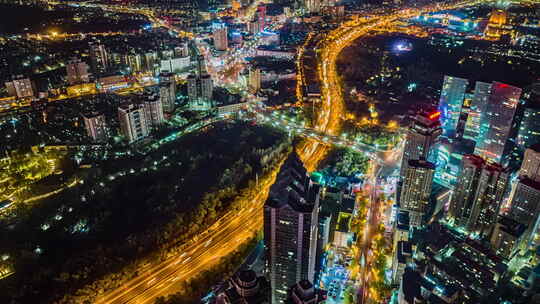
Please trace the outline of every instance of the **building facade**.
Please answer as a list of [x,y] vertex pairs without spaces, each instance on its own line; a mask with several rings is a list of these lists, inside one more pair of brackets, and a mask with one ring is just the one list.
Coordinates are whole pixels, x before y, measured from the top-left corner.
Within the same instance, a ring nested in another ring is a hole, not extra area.
[[141,139],[145,137],[149,134],[149,125],[147,122],[144,110],[144,105],[137,103],[129,103],[121,105],[118,109],[118,116],[122,134],[123,134],[129,143],[132,143]]
[[439,104],[439,110],[441,113],[441,122],[444,135],[448,137],[454,137],[458,126],[466,90],[469,83],[467,79],[459,78],[457,77],[445,76],[441,92]]
[[159,75],[159,93],[163,110],[163,111],[167,113],[171,113],[175,111],[176,93],[176,84],[175,77],[174,73],[170,72],[164,72]]
[[97,142],[103,142],[107,140],[108,134],[106,122],[104,114],[97,112],[91,112],[83,115],[83,118],[87,135]]
[[287,290],[297,282],[304,280],[313,281],[315,273],[316,253],[318,229],[318,216],[320,187],[310,181],[307,172],[297,154],[293,152],[282,166],[275,182],[271,187],[269,196],[264,207],[264,241],[267,260],[266,264],[272,290],[271,295],[271,304],[283,303],[287,298]]
[[462,168],[452,198],[448,212],[449,215],[456,225],[462,227],[470,233],[476,233],[487,238],[491,235],[493,228],[496,223],[498,214],[507,188],[509,177],[509,172],[498,164],[488,162],[476,155],[465,155],[462,161]]
[[441,112],[419,112],[414,118],[411,125],[407,131],[401,166],[401,176],[404,177],[409,160],[428,160],[433,146],[436,142],[438,138],[442,133],[441,125],[439,119]]
[[489,99],[485,109],[481,115],[480,124],[480,132],[477,141],[477,145],[475,149],[475,154],[479,155],[494,162],[506,164],[506,155],[509,149],[508,140],[511,134],[514,123],[514,118],[521,94],[522,89],[498,82],[494,82],[492,85]]
[[399,202],[401,210],[409,212],[409,223],[410,227],[419,227],[423,225],[423,218],[428,206],[430,197],[435,169],[435,165],[433,163],[423,160],[409,160],[404,179]]
[[66,64],[67,80],[70,85],[90,82],[90,78],[89,67],[85,62],[83,62],[79,59],[75,58],[71,60]]
[[227,26],[222,23],[218,23],[213,25],[213,32],[214,48],[219,51],[224,51],[228,49],[228,36],[227,38],[228,33]]

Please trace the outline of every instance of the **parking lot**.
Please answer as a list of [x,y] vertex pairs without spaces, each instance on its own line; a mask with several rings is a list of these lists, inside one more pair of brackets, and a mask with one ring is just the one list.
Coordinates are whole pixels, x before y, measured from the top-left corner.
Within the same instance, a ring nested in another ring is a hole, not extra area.
[[347,268],[352,258],[345,253],[338,250],[334,250],[330,249],[327,255],[326,265],[324,265],[324,270],[321,277],[320,286],[323,289],[328,291],[328,298],[326,302],[331,304],[338,303],[346,303],[347,294],[346,290],[352,285],[352,281],[350,279],[350,272]]

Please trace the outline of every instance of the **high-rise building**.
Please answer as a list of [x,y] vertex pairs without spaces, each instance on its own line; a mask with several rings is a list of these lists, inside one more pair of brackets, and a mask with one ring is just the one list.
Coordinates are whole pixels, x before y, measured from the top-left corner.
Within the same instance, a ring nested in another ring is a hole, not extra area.
[[513,252],[517,247],[522,236],[526,229],[526,226],[506,216],[501,216],[496,224],[492,235],[490,239],[490,243],[498,255],[506,259],[510,258],[510,257]]
[[504,169],[498,164],[488,162],[476,155],[465,155],[462,161],[462,168],[457,182],[449,209],[449,215],[455,222],[455,224],[464,228],[469,232],[478,234],[485,237],[489,237],[497,220],[497,216],[499,212],[506,191],[509,178],[508,170]]
[[319,13],[321,9],[323,1],[319,0],[304,0],[304,6],[308,13]]
[[119,121],[122,133],[130,143],[137,141],[145,137],[149,134],[149,126],[146,120],[146,118],[143,105],[138,103],[128,103],[119,106],[118,113]]
[[402,210],[398,212],[396,216],[396,220],[394,223],[393,240],[393,244],[392,249],[394,255],[397,250],[397,246],[399,241],[409,241],[409,235],[410,231],[409,222],[409,215],[407,211]]
[[261,4],[257,8],[256,16],[258,24],[259,24],[260,31],[264,30],[264,29],[266,25],[266,6]]
[[540,182],[540,142],[526,149],[524,155],[523,161],[519,172],[519,176],[523,176],[535,181]]
[[540,143],[540,82],[526,89],[522,97],[523,104],[519,106],[520,110],[520,123],[517,138],[517,145],[520,150],[521,151],[533,145]]
[[475,149],[475,154],[498,163],[507,163],[506,157],[509,149],[508,140],[511,134],[514,124],[514,118],[522,89],[498,82],[494,82],[491,88],[491,92],[486,107],[481,116],[480,125],[480,133],[477,140],[477,145]]
[[263,30],[260,25],[259,21],[256,19],[248,23],[247,28],[248,26],[248,30],[251,34],[255,34],[254,35],[259,33]]
[[197,62],[197,74],[190,74],[187,79],[188,85],[188,96],[191,110],[206,110],[211,109],[213,105],[212,101],[213,93],[213,81],[210,75],[206,71],[204,61],[204,57],[199,56]]
[[248,86],[249,90],[253,93],[255,93],[259,91],[261,87],[261,72],[259,68],[254,67],[250,67],[249,69],[248,80]]
[[98,74],[107,71],[110,65],[109,60],[108,53],[104,45],[97,43],[92,43],[89,45],[90,51],[89,49],[89,54],[91,61],[91,67],[94,74]]
[[467,79],[458,78],[458,77],[445,76],[441,92],[439,104],[439,110],[441,113],[441,122],[444,136],[451,137],[455,136],[459,121],[464,100],[466,90],[469,83]]
[[187,42],[183,42],[177,47],[175,47],[174,51],[175,57],[188,57],[189,55],[189,49],[188,44]]
[[216,23],[214,24],[213,25],[213,32],[214,48],[219,51],[224,51],[228,49],[228,36],[227,38],[228,32],[227,27],[225,24],[221,23]]
[[164,112],[168,113],[172,113],[175,109],[176,95],[176,84],[175,77],[174,73],[161,73],[159,76],[159,90],[162,107]]
[[532,244],[537,245],[540,243],[537,236],[539,228],[540,210],[540,182],[530,179],[526,177],[520,177],[516,185],[511,198],[511,204],[508,216],[515,220],[527,226],[524,238],[527,246]]
[[394,252],[392,264],[392,285],[399,285],[407,265],[411,264],[412,260],[412,256],[413,252],[411,243],[407,241],[398,241],[396,251]]
[[318,227],[318,215],[320,186],[311,182],[307,172],[297,154],[293,152],[282,166],[274,184],[270,189],[270,193],[264,207],[264,241],[266,253],[266,263],[272,289],[271,296],[271,303],[275,304],[282,303],[286,300],[289,287],[302,280],[314,281]]
[[84,62],[77,58],[73,58],[66,64],[67,80],[70,85],[78,84],[83,83],[88,83],[90,80],[89,66]]
[[290,287],[287,293],[288,297],[285,303],[288,304],[317,304],[326,301],[326,291],[318,289],[308,280],[302,280]]
[[408,163],[404,178],[399,202],[401,210],[409,212],[409,223],[410,227],[421,227],[424,223],[424,215],[428,206],[431,193],[435,167],[433,163],[423,160],[410,159]]
[[476,82],[474,92],[466,122],[464,134],[464,138],[476,141],[479,134],[482,112],[483,114],[488,103],[492,85],[491,83],[480,82]]
[[406,135],[406,139],[401,166],[401,176],[404,177],[409,160],[428,160],[430,156],[431,150],[437,139],[442,133],[441,125],[439,119],[441,112],[430,112],[420,111],[413,119],[412,124],[409,128]]
[[270,285],[264,277],[257,277],[256,273],[252,270],[242,270],[238,272],[226,282],[226,288],[217,294],[215,304],[221,304],[244,303],[246,304],[268,303],[268,301],[270,290]]
[[25,78],[21,75],[17,76],[14,76],[11,81],[5,83],[6,89],[10,96],[14,96],[18,98],[27,98],[36,96],[36,91],[34,83],[28,78]]
[[91,112],[83,114],[83,118],[87,135],[97,142],[103,142],[107,140],[108,131],[104,114],[97,112]]
[[153,126],[154,127],[163,124],[164,120],[164,116],[162,104],[162,99],[156,94],[146,94],[141,98],[143,98],[142,102],[144,110],[145,116],[147,122],[149,127]]

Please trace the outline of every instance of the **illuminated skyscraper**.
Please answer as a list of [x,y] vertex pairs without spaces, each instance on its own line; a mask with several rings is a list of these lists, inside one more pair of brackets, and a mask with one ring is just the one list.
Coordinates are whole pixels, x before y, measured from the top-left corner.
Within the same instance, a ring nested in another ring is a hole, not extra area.
[[520,123],[517,138],[517,145],[520,150],[521,151],[533,145],[540,143],[540,83],[533,85],[525,90],[522,97],[522,101],[523,105],[519,105],[521,109],[520,114]]
[[501,216],[496,224],[492,235],[490,239],[490,242],[497,254],[507,259],[510,258],[513,252],[526,229],[526,226],[506,216]]
[[407,211],[409,215],[409,225],[412,227],[419,227],[423,225],[423,218],[429,203],[429,198],[431,194],[433,180],[435,169],[435,164],[422,160],[409,160],[405,173],[399,202],[400,210]]
[[172,113],[175,109],[176,95],[176,82],[174,73],[161,73],[159,76],[159,91],[162,107],[164,112],[168,113]]
[[149,126],[144,112],[144,108],[142,104],[136,103],[129,103],[121,105],[118,109],[118,116],[122,133],[130,143],[137,141],[145,137],[149,134]]
[[97,112],[84,113],[83,118],[87,135],[97,142],[103,142],[107,140],[107,129],[106,122],[104,114]]
[[507,187],[509,175],[507,170],[496,164],[487,162],[479,156],[473,155],[465,155],[462,161],[462,168],[454,192],[448,212],[450,217],[454,220],[456,225],[463,227],[469,232],[478,234],[487,237],[490,235],[497,220],[497,216]]
[[501,83],[495,81],[492,85],[491,91],[485,111],[482,112],[480,123],[480,133],[477,140],[477,145],[475,149],[475,154],[479,155],[494,162],[506,164],[507,160],[506,157],[509,149],[508,140],[514,126],[514,118],[521,94],[522,89]]
[[519,172],[519,176],[527,177],[540,183],[540,143],[535,145],[534,145],[529,148],[525,150],[523,161]]
[[465,128],[464,134],[464,138],[476,141],[478,137],[479,133],[481,120],[481,116],[485,109],[488,103],[489,98],[492,84],[483,82],[476,82],[475,87],[474,93],[470,107]]
[[89,68],[87,64],[79,59],[73,58],[66,64],[67,80],[70,85],[82,83],[86,83],[90,81],[90,77]]
[[442,133],[441,125],[439,121],[440,112],[427,112],[421,111],[413,119],[412,123],[407,132],[406,139],[401,166],[401,176],[404,177],[409,160],[428,160],[431,152],[431,150],[437,139]]
[[270,189],[270,193],[264,207],[264,242],[266,254],[266,263],[271,285],[271,303],[275,304],[282,303],[286,300],[289,287],[302,280],[314,281],[318,227],[318,216],[320,187],[310,181],[307,172],[297,154],[293,152],[282,166],[274,184]]
[[213,81],[210,75],[206,71],[204,61],[204,57],[199,56],[197,62],[197,73],[195,74],[193,73],[189,75],[187,80],[188,84],[188,96],[191,110],[207,110],[213,107],[213,103],[212,99],[213,95]]
[[456,131],[460,117],[466,90],[468,85],[468,80],[460,78],[448,76],[445,75],[439,103],[439,110],[441,113],[441,121],[443,132],[445,136],[452,137],[456,135]]
[[109,67],[109,60],[108,53],[104,45],[103,45],[98,42],[96,43],[91,43],[90,46],[89,54],[91,61],[91,67],[94,74],[104,73]]
[[248,80],[248,86],[251,92],[255,93],[259,91],[261,87],[261,72],[259,68],[254,67],[250,67],[249,69]]
[[145,116],[149,126],[157,126],[161,125],[164,121],[164,115],[162,105],[162,99],[155,94],[145,94],[143,97],[143,104]]
[[36,90],[34,82],[28,78],[25,78],[21,75],[12,77],[12,81],[5,82],[6,89],[9,95],[19,98],[25,98],[32,97],[36,95]]
[[519,178],[511,199],[511,205],[509,215],[511,218],[527,226],[524,238],[525,242],[525,248],[527,248],[531,245],[537,245],[540,243],[537,236],[540,227],[539,223],[540,217],[540,182],[530,179],[525,176]]
[[223,51],[227,50],[228,46],[228,39],[227,35],[228,35],[227,27],[225,24],[221,23],[217,23],[213,24],[213,32],[214,48],[219,51]]
[[264,5],[259,5],[257,8],[256,16],[260,31],[264,30],[264,29],[266,25],[266,6]]

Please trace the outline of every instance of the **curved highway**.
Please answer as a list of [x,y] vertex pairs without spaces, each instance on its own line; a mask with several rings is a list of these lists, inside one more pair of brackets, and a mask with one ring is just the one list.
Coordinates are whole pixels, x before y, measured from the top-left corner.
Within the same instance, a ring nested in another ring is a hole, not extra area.
[[[113,303],[152,303],[157,297],[180,291],[179,281],[187,279],[192,275],[204,271],[219,261],[223,257],[233,252],[240,244],[262,228],[263,220],[263,206],[268,194],[269,188],[273,184],[277,172],[273,172],[270,178],[262,182],[258,187],[260,191],[257,196],[250,199],[249,206],[239,211],[231,211],[224,216],[185,248],[182,254],[169,258],[162,262],[142,268],[136,277],[126,282],[116,289],[105,293],[98,297],[94,303],[98,304]],[[397,12],[391,15],[377,16],[349,21],[327,35],[319,44],[318,73],[321,84],[321,104],[313,124],[318,132],[333,135],[339,134],[341,117],[344,113],[344,107],[341,86],[337,72],[336,60],[342,49],[358,38],[376,29],[389,26],[399,18],[413,16],[423,12],[438,9],[448,9],[475,3],[474,1],[468,1],[449,6],[438,6]],[[314,139],[308,139],[297,145],[297,151],[309,170],[314,170],[325,155],[328,150],[327,146]]]

